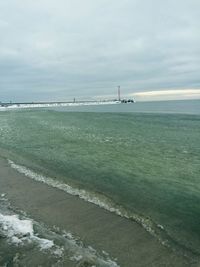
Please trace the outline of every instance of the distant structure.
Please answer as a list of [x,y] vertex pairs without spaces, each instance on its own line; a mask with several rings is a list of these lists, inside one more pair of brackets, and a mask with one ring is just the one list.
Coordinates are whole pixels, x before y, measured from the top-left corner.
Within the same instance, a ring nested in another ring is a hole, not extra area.
[[118,86],[118,102],[123,103],[135,103],[135,100],[133,99],[128,99],[124,98],[126,99],[121,99],[121,93],[120,86]]
[[121,97],[120,86],[118,86],[118,101],[121,101]]

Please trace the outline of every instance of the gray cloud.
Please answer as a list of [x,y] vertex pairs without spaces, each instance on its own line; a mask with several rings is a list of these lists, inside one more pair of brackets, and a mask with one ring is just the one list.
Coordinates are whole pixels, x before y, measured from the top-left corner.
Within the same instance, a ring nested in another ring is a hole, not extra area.
[[26,101],[45,100],[67,100],[73,97],[88,98],[94,98],[98,96],[114,95],[118,84],[120,84],[125,95],[143,91],[200,88],[200,80],[199,75],[200,67],[200,2],[196,0],[170,0],[166,1],[154,0],[126,0],[122,1],[106,0],[72,0],[44,0],[38,1],[28,0],[9,0],[0,2],[0,100]]

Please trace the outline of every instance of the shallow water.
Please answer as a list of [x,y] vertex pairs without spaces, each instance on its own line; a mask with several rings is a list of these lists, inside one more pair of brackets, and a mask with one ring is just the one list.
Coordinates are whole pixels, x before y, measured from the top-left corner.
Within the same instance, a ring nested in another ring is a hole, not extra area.
[[5,112],[0,114],[0,146],[4,151],[4,155],[18,164],[24,165],[32,170],[80,189],[84,189],[94,194],[104,196],[118,206],[122,206],[125,210],[157,225],[165,231],[165,238],[169,239],[171,244],[195,255],[200,255],[200,237],[199,221],[200,213],[200,186],[199,182],[200,164],[200,134],[200,117],[196,115],[141,114],[117,113],[73,113],[49,111],[22,111],[18,112]]
[[62,231],[58,228],[50,229],[43,224],[37,222],[31,219],[24,213],[11,206],[5,194],[0,196],[0,266],[69,266],[90,267],[94,266],[99,267],[120,267],[115,261],[110,259],[109,255],[104,251],[101,255],[91,247],[85,247],[81,241],[73,236],[70,232]]

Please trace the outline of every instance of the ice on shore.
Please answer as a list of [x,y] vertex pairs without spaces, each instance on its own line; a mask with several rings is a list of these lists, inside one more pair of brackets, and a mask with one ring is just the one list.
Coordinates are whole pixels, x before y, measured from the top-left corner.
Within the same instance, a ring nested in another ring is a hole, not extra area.
[[9,241],[17,245],[22,244],[26,241],[31,242],[29,241],[33,241],[35,242],[39,245],[40,249],[48,249],[54,246],[54,242],[50,240],[37,237],[34,233],[33,224],[34,223],[30,220],[26,219],[24,220],[20,219],[18,215],[6,215],[0,214],[0,226],[1,230],[5,236],[9,239]]
[[[71,261],[75,262],[79,265],[79,264],[92,263],[92,266],[107,267],[119,267],[119,265],[114,261],[110,259],[108,254],[102,256],[98,254],[96,250],[90,247],[84,247],[81,241],[77,242],[71,234],[59,234],[48,230],[43,229],[50,237],[51,235],[52,240],[47,239],[38,237],[34,232],[33,221],[30,219],[20,219],[19,215],[5,215],[0,212],[0,230],[1,234],[8,239],[8,243],[11,243],[16,246],[25,246],[28,244],[35,243],[39,247],[40,251],[49,250],[51,256],[58,258],[63,258],[67,255]],[[54,244],[54,238],[59,239],[60,246]]]

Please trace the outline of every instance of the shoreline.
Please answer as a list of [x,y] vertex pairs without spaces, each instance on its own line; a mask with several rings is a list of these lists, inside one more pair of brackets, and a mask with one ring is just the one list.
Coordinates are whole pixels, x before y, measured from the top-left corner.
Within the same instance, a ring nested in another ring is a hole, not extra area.
[[85,245],[94,247],[98,251],[106,250],[112,258],[117,258],[118,265],[127,267],[138,266],[194,266],[189,259],[177,254],[159,243],[155,238],[145,231],[141,226],[134,222],[116,215],[98,207],[91,203],[85,202],[76,196],[70,195],[65,192],[42,183],[37,182],[28,178],[24,175],[11,168],[6,160],[0,157],[0,194],[6,193],[6,195],[12,205],[30,215],[33,219],[43,223],[50,227],[56,226],[63,230],[68,230],[81,239]]

